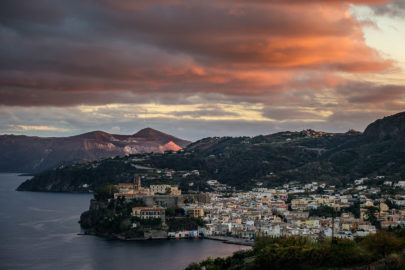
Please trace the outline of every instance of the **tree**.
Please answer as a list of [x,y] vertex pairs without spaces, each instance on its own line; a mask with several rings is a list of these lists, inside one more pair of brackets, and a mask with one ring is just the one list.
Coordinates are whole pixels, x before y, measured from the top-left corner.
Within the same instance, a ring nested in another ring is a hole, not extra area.
[[292,200],[295,199],[296,196],[295,195],[290,193],[290,195],[289,193],[286,201],[286,203],[289,203],[287,204],[291,203]]
[[310,209],[309,214],[310,216],[327,217],[331,217],[336,214],[334,208],[327,205],[321,205],[316,209]]
[[109,199],[114,197],[114,193],[116,193],[118,192],[117,188],[113,185],[109,184],[104,184],[104,185],[97,187],[94,192],[94,198],[98,201],[106,201]]
[[200,270],[202,269],[198,263],[193,263],[189,264],[185,270]]
[[345,212],[349,212],[352,213],[355,217],[356,218],[360,218],[360,203],[361,202],[357,201],[355,203],[346,208],[343,208],[344,213]]
[[398,251],[404,248],[404,240],[398,237],[393,233],[384,231],[380,231],[375,234],[367,237],[362,241],[362,245],[376,257],[385,257],[390,254],[394,252]]
[[367,217],[365,220],[370,222],[372,225],[377,226],[379,223],[376,216],[376,213],[379,209],[377,207],[371,206],[367,206],[369,207],[365,207],[366,211],[366,213],[365,213]]
[[175,208],[171,207],[168,207],[165,212],[166,212],[165,215],[169,217],[174,217],[176,215]]

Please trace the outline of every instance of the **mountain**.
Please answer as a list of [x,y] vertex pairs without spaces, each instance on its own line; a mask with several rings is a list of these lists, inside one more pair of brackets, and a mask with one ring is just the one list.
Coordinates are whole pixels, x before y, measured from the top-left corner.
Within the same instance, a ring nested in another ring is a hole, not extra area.
[[119,135],[111,134],[101,131],[96,131],[69,137],[51,137],[47,138],[23,136],[24,135],[4,135],[0,136],[0,171],[17,172],[39,172],[44,170],[62,165],[67,165],[76,162],[90,161],[113,156],[121,156],[130,154],[154,152],[162,152],[168,150],[172,150],[176,151],[188,145],[189,141],[183,140],[151,128],[146,128],[133,135]]
[[[263,136],[249,137],[209,137],[190,144],[181,151],[174,153],[140,155],[109,159],[47,171],[40,174],[22,184],[18,190],[85,192],[107,182],[116,183],[130,180],[134,173],[145,174],[145,180],[152,179],[179,184],[182,189],[190,188],[189,182],[193,182],[192,188],[204,190],[206,181],[212,179],[237,187],[250,188],[259,184],[264,187],[276,186],[290,181],[307,182],[317,181],[343,185],[361,177],[371,177],[383,175],[388,179],[405,180],[405,135],[403,127],[405,125],[404,112],[371,123],[363,133],[350,130],[345,133],[332,133],[310,130],[295,132],[286,131]],[[172,178],[166,176],[164,169],[179,171],[179,175]],[[190,172],[194,170],[199,170],[199,176],[182,177],[186,171]],[[157,168],[152,173],[141,168]]]
[[380,119],[369,125],[364,132],[365,136],[373,139],[380,140],[392,139],[404,137],[405,133],[405,112],[397,114]]

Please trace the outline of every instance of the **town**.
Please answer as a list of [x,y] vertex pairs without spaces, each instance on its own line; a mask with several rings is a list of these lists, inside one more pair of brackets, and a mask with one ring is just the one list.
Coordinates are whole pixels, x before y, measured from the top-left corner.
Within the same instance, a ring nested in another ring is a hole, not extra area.
[[[130,201],[134,200],[143,202],[144,206],[136,206],[132,208],[131,216],[142,220],[155,219],[160,219],[164,226],[168,209],[180,209],[185,216],[202,220],[205,224],[191,230],[168,231],[162,237],[175,238],[204,237],[236,243],[251,245],[256,238],[263,236],[290,236],[295,235],[320,239],[331,237],[352,239],[376,233],[377,229],[392,229],[405,226],[405,181],[389,181],[383,176],[356,179],[351,184],[341,187],[320,182],[301,184],[297,182],[289,182],[280,187],[270,188],[256,187],[249,191],[238,191],[231,187],[214,180],[206,181],[211,188],[211,192],[183,194],[178,187],[170,185],[152,185],[142,188],[140,175],[136,175],[133,183],[121,183],[115,186],[118,191],[114,195],[115,199],[121,198]],[[133,228],[138,225],[133,223]],[[195,170],[191,173],[199,173]]]

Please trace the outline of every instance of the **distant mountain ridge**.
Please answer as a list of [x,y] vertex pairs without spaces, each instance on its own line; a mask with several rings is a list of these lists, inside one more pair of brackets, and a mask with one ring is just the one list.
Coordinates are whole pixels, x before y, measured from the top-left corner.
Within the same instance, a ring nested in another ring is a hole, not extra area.
[[172,150],[176,151],[187,146],[190,142],[159,131],[151,128],[145,128],[132,135],[121,135],[111,134],[101,131],[95,131],[68,137],[33,137],[22,135],[0,135],[0,171],[7,172],[38,172],[61,165],[66,165],[76,162],[96,160],[102,158],[132,154],[154,152],[163,152],[167,150]]
[[199,186],[203,189],[207,180],[214,179],[230,185],[249,189],[256,186],[268,187],[277,186],[293,181],[304,183],[319,181],[336,185],[343,185],[361,177],[385,176],[389,180],[405,180],[405,113],[400,113],[376,121],[370,124],[363,133],[352,130],[345,133],[330,133],[308,130],[297,132],[286,131],[264,136],[246,137],[210,137],[194,142],[175,154],[170,153],[150,155],[127,156],[120,158],[100,160],[78,166],[69,166],[55,170],[46,171],[23,183],[17,190],[71,192],[87,192],[106,182],[114,184],[129,180],[134,173],[145,173],[139,168],[144,167],[162,169],[171,169],[179,172],[198,170],[199,176],[193,176],[192,180],[182,177],[175,181],[183,188],[190,188],[189,181],[193,181],[193,186]]

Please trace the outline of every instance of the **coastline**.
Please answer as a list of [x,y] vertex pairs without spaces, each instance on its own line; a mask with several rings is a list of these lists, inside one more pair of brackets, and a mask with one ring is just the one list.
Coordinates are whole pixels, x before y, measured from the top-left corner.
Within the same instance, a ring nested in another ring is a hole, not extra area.
[[[77,235],[97,236],[105,238],[109,240],[132,241],[142,241],[165,240],[185,240],[196,239],[196,238],[189,237],[191,238],[171,238],[165,237],[147,238],[143,237],[135,238],[125,238],[124,236],[120,235],[110,235],[98,234],[85,232],[83,233],[78,233]],[[226,244],[239,245],[251,247],[254,245],[254,241],[250,241],[245,239],[241,239],[232,237],[218,236],[207,236],[205,237],[201,237],[197,238],[197,239],[204,240],[209,240],[220,241]]]
[[224,243],[228,244],[232,244],[239,245],[248,246],[252,247],[254,245],[254,241],[250,241],[245,239],[236,238],[232,237],[216,236],[208,236],[204,238],[212,240],[221,241]]

